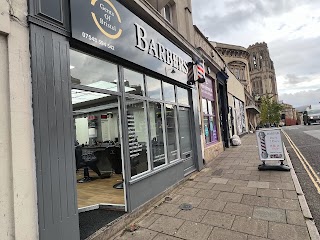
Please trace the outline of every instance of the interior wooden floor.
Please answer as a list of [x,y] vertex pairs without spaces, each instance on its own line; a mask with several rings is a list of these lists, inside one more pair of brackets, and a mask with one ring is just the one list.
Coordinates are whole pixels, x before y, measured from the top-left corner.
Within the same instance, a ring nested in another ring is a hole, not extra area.
[[[102,203],[107,204],[124,204],[124,189],[117,189],[113,188],[113,185],[122,181],[122,174],[112,174],[111,178],[100,179],[94,172],[90,171],[90,177],[95,178],[92,181],[84,183],[77,183],[78,207],[79,208]],[[83,178],[83,170],[79,170],[77,173],[77,179]]]

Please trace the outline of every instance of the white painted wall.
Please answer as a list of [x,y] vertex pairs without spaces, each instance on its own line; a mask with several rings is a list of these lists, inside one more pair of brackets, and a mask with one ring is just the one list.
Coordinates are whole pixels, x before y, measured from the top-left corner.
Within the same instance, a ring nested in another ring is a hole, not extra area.
[[[1,163],[0,174],[1,178],[0,191],[0,238],[4,240],[38,240],[37,198],[36,193],[35,158],[32,113],[32,104],[29,43],[29,32],[26,21],[27,11],[27,1],[23,0],[16,0],[12,1],[0,0],[0,108],[1,116],[0,139],[0,155]],[[11,7],[12,12],[19,21],[9,16],[10,8],[8,2],[12,2]]]

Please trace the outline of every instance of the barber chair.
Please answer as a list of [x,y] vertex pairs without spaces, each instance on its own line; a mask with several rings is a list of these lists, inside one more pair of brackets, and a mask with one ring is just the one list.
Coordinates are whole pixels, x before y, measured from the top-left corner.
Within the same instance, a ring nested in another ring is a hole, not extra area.
[[[122,167],[121,150],[121,146],[119,146],[113,145],[115,146],[111,146],[107,147],[107,157],[111,163],[111,165],[116,174],[121,174],[122,172]],[[119,189],[123,189],[123,181],[120,183],[118,183],[113,186],[114,188]]]
[[89,172],[89,168],[95,172],[100,178],[103,178],[97,166],[97,162],[99,161],[99,157],[96,156],[97,153],[94,152],[94,150],[84,150],[82,146],[77,146],[75,149],[75,154],[77,170],[81,168],[84,168],[84,177],[76,182],[81,183],[83,183],[88,182],[94,180],[90,177]]

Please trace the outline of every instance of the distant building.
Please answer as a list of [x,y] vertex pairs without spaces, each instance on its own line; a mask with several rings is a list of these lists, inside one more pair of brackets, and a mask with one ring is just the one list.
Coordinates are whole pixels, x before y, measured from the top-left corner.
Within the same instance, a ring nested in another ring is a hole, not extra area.
[[285,124],[287,126],[299,124],[301,123],[300,115],[292,105],[284,103],[282,103],[283,108],[281,112],[281,122]]
[[278,101],[278,95],[276,77],[273,61],[271,60],[267,44],[264,42],[258,43],[248,46],[247,50],[250,56],[249,59],[249,69],[252,86],[253,90],[253,94],[258,98],[263,96],[268,97],[272,97],[273,100]]
[[[245,113],[247,120],[248,130],[254,130],[257,126],[257,115],[260,113],[256,105],[252,87],[252,82],[250,78],[249,67],[249,61],[250,55],[246,48],[239,46],[222,43],[211,42],[216,48],[222,56],[226,63],[233,76],[244,86],[244,100],[242,103],[241,99],[234,98],[234,99],[231,103],[229,102],[230,109],[229,112],[231,118],[241,119],[238,115],[242,112],[236,109],[239,107],[232,107],[239,105],[244,104]],[[231,94],[231,89],[234,89],[235,84],[230,85],[231,83],[235,83],[235,81],[230,81],[230,84],[228,81],[228,90]],[[239,124],[241,125],[245,120],[241,121],[236,121],[235,123],[231,120],[232,124],[233,122],[240,130]]]

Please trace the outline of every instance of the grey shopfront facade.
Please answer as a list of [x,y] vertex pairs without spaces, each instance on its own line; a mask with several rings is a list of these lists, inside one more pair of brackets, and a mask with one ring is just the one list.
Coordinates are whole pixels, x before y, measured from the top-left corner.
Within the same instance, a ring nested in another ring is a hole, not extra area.
[[[100,124],[107,124],[107,119],[111,117],[116,124],[116,136],[112,131],[96,133],[93,126],[89,131],[88,143],[99,138],[101,142],[111,136],[121,147],[122,174],[124,189],[124,208],[126,212],[131,212],[183,179],[188,174],[203,167],[200,139],[198,93],[196,87],[187,85],[187,63],[192,61],[193,50],[181,43],[153,20],[133,1],[129,3],[113,0],[69,1],[29,0],[30,39],[32,79],[38,206],[39,239],[79,239],[79,226],[75,144],[81,138],[74,125],[90,112],[98,113]],[[89,73],[96,79],[88,83]],[[108,107],[103,107],[103,100],[109,101]],[[87,140],[83,140],[83,145],[87,144]]]

